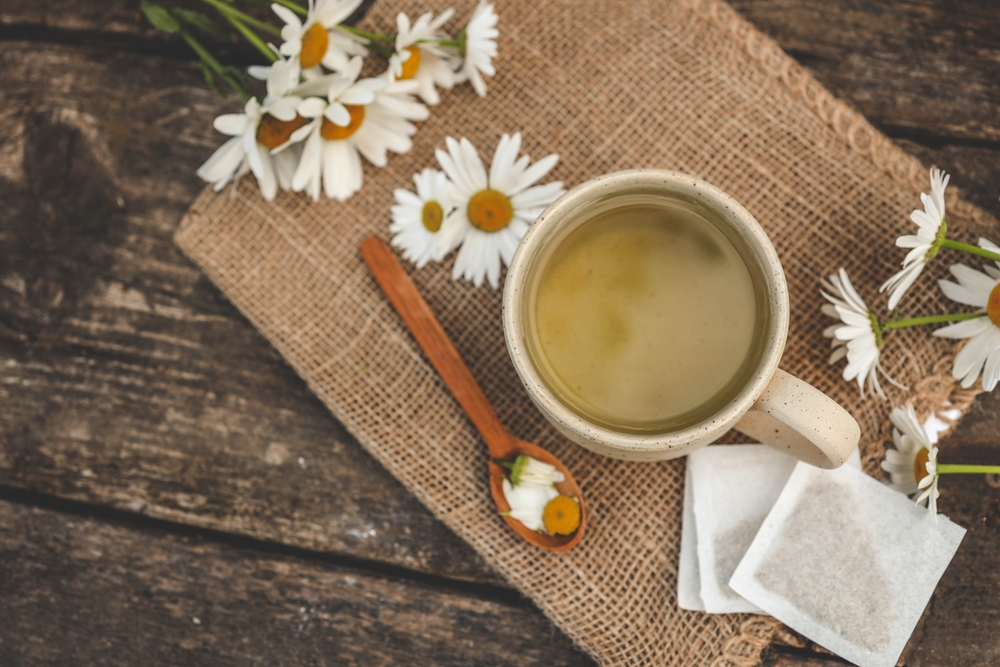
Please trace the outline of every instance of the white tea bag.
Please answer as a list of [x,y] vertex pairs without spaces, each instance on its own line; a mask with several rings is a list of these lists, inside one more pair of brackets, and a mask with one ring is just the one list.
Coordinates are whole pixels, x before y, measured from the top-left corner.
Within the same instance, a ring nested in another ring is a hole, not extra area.
[[[704,448],[689,455],[686,473],[680,560],[678,570],[678,605],[683,609],[724,613],[740,611],[761,612],[729,588],[728,581],[794,468],[797,460],[764,445],[723,445]],[[859,453],[855,448],[845,464],[860,469],[861,465]],[[700,518],[694,513],[697,505],[700,509]],[[700,492],[705,500],[695,497]],[[708,597],[711,603],[706,603],[703,596]]]
[[966,531],[941,515],[936,522],[927,509],[916,506],[912,500],[850,467],[827,471],[799,463],[730,582],[733,589],[807,638],[861,667],[894,667],[943,573]]
[[746,600],[729,587],[728,582],[796,465],[795,459],[765,445],[725,445],[705,447],[688,455],[688,468],[693,493],[701,599],[708,613],[752,612],[760,613],[761,609]]
[[677,599],[679,608],[694,611],[704,611],[705,607],[700,595],[700,576],[698,566],[697,541],[694,513],[693,488],[691,481],[691,468],[688,464],[686,468],[680,553],[678,569],[678,584]]

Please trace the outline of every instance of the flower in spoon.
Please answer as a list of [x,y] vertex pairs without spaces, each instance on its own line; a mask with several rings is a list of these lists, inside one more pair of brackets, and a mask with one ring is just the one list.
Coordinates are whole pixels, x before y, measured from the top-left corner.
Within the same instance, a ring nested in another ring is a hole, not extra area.
[[[584,533],[586,525],[586,506],[580,489],[572,475],[561,461],[549,452],[531,443],[515,438],[502,424],[467,366],[411,280],[405,273],[388,246],[376,237],[369,237],[361,244],[361,255],[376,280],[430,361],[486,442],[490,455],[490,488],[497,507],[510,527],[527,541],[541,548],[556,551],[565,551],[578,544]],[[570,535],[547,535],[530,529],[509,515],[511,508],[503,492],[504,470],[495,460],[514,460],[522,454],[554,467],[565,479],[555,484],[559,494],[576,498],[579,503],[580,517],[579,527]]]

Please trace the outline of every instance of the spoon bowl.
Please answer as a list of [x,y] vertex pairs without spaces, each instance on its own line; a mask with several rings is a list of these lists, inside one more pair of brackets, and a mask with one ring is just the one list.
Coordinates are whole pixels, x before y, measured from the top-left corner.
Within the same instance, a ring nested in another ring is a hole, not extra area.
[[555,486],[560,494],[575,497],[580,505],[580,526],[569,536],[548,535],[533,531],[509,516],[502,517],[516,533],[535,546],[552,551],[566,551],[579,543],[585,531],[587,512],[582,492],[571,473],[561,461],[549,452],[536,445],[516,438],[504,427],[464,361],[422,297],[387,245],[377,237],[367,237],[361,246],[361,255],[377,282],[447,386],[485,440],[490,456],[489,469],[491,493],[500,513],[510,512],[502,487],[505,471],[492,460],[514,460],[520,453],[555,466],[566,478]]
[[[504,515],[503,518],[512,529],[527,541],[541,548],[553,551],[565,551],[571,549],[582,539],[586,523],[586,508],[582,493],[575,479],[563,463],[548,451],[531,443],[514,438],[510,452],[501,457],[495,457],[504,460],[512,460],[521,454],[552,465],[564,475],[565,481],[554,484],[560,494],[574,497],[579,501],[581,517],[580,526],[570,535],[546,535],[530,529],[514,518]],[[510,512],[510,507],[503,492],[502,483],[506,477],[504,468],[491,460],[489,464],[491,491],[495,502],[501,513]]]

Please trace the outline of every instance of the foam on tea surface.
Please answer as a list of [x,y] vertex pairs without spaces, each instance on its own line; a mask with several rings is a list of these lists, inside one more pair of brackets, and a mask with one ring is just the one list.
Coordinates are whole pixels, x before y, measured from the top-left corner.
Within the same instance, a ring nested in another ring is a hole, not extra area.
[[557,246],[540,276],[535,301],[535,337],[543,358],[542,373],[551,389],[583,416],[616,429],[647,431],[668,429],[679,417],[696,412],[740,382],[754,344],[758,307],[753,282],[745,262],[729,239],[701,214],[681,206],[638,204],[603,212],[574,230]]

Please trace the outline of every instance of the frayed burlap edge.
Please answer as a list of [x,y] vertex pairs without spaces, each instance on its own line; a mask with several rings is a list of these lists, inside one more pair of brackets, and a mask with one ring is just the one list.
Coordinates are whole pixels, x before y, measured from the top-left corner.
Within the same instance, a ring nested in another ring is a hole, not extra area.
[[[857,153],[867,157],[881,170],[895,180],[920,192],[927,188],[927,170],[916,157],[906,152],[878,130],[862,115],[830,92],[807,70],[784,52],[776,42],[756,29],[727,4],[719,0],[680,0],[700,18],[725,26],[749,56],[758,62],[768,74],[784,83],[792,93],[800,98]],[[963,417],[983,387],[979,381],[970,389],[963,389],[950,373],[955,356],[946,356],[937,363],[932,374],[915,385],[908,397],[922,420],[934,414],[954,428],[960,418],[953,420],[938,414],[943,409],[959,409]],[[720,655],[712,662],[712,667],[757,667],[765,651],[777,638],[792,646],[802,646],[796,635],[773,617],[755,616],[742,623],[737,634],[727,640]],[[990,216],[977,206],[960,199],[956,188],[952,187],[945,192],[948,209],[984,225]],[[867,474],[880,476],[880,463],[884,456],[884,445],[866,453],[862,463]],[[890,439],[892,426],[887,417],[880,430],[883,443]],[[988,481],[995,488],[1000,488],[1000,475]]]

